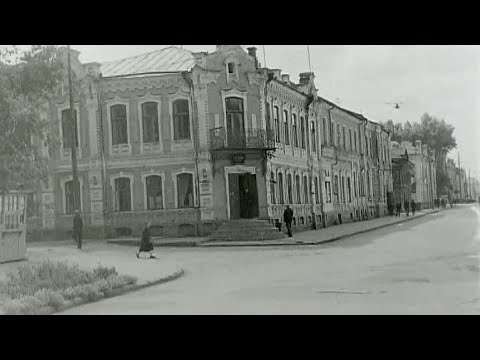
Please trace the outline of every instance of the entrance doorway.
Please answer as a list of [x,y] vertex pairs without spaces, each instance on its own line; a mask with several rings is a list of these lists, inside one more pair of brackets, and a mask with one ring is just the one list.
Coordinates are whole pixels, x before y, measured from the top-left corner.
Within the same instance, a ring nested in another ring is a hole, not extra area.
[[228,174],[229,188],[230,217],[230,219],[248,219],[257,218],[259,215],[257,186],[256,179],[256,175],[252,174]]

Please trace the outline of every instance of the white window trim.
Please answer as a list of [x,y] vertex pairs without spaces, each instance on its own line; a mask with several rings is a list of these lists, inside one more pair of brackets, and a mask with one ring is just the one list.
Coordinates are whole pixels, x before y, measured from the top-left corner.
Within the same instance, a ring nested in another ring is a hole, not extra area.
[[[62,176],[60,180],[60,185],[63,198],[62,205],[62,214],[67,215],[66,212],[66,199],[65,184],[70,181],[73,181],[73,176],[71,175],[65,175],[67,176]],[[79,180],[80,192],[80,206],[82,213],[84,209],[83,198],[83,179],[80,175],[78,179]],[[70,215],[74,215],[72,214],[67,214]]]
[[[161,211],[166,209],[165,204],[165,172],[156,172],[152,170],[153,171],[147,172],[142,172],[142,180],[144,191],[144,210],[147,211]],[[162,192],[162,209],[150,210],[148,208],[147,198],[148,196],[147,189],[146,178],[152,176],[158,176],[161,178]]]
[[[297,149],[301,149],[301,139],[299,135],[300,135],[300,126],[299,121],[300,123],[300,118],[297,111],[293,111],[292,109],[290,116],[291,114],[291,123],[292,135],[293,133],[293,116],[295,116],[296,122],[296,135],[295,133],[297,140],[297,146],[293,145],[296,143],[294,141],[291,141],[291,145],[292,147]],[[291,135],[292,139],[293,140],[293,137]]]
[[[310,200],[309,198],[305,199],[305,192],[306,190],[307,192],[307,194],[310,195],[309,193],[310,189],[309,190],[308,185],[310,180],[309,177],[307,173],[303,173],[302,178],[302,195],[304,198],[304,204],[310,204],[309,201]],[[305,178],[307,178],[307,189],[305,190],[304,181]]]
[[[193,126],[192,105],[191,98],[189,94],[184,94],[178,93],[169,97],[169,106],[170,128],[170,132],[172,144],[172,151],[175,151],[179,149],[183,149],[187,148],[189,149],[193,148],[193,140],[195,135]],[[174,140],[174,129],[173,104],[173,103],[178,100],[188,100],[189,112],[190,138],[186,140]]]
[[240,91],[235,88],[229,90],[221,90],[222,97],[223,119],[223,124],[225,136],[225,140],[228,146],[227,128],[227,124],[226,99],[232,97],[241,98],[243,101],[243,107],[244,129],[246,134],[248,134],[248,109],[247,92]]
[[[277,198],[277,204],[280,205],[284,205],[286,204],[285,200],[285,184],[286,180],[285,171],[283,168],[277,168],[276,172],[277,182],[277,187],[278,191]],[[280,189],[279,174],[282,174],[282,184],[283,204],[280,203]]]
[[[140,129],[140,152],[143,153],[145,152],[144,145],[150,145],[154,147],[158,147],[157,151],[154,150],[150,152],[163,152],[162,130],[161,121],[161,99],[155,98],[151,96],[147,96],[149,97],[145,97],[138,101],[138,109]],[[157,117],[159,133],[159,143],[150,143],[144,144],[143,122],[143,118],[142,105],[146,103],[150,103],[152,102],[157,104],[158,119]]]
[[[184,210],[192,209],[197,207],[197,197],[198,199],[196,183],[195,171],[189,169],[183,168],[180,170],[172,171],[171,175],[174,186],[175,209],[179,209]],[[178,191],[177,176],[184,173],[186,174],[190,174],[192,175],[193,189],[193,207],[191,208],[179,208],[178,205]]]
[[122,105],[126,106],[127,130],[127,144],[114,145],[117,147],[121,147],[127,145],[128,147],[128,154],[132,155],[132,150],[130,134],[130,108],[129,101],[123,100],[111,99],[113,100],[106,101],[107,113],[107,121],[109,137],[109,152],[110,156],[121,156],[121,154],[114,154],[113,151],[114,148],[113,143],[113,136],[111,116],[111,107],[118,105]]
[[130,181],[130,190],[131,204],[131,208],[130,212],[133,212],[135,207],[134,205],[133,198],[133,191],[134,175],[132,174],[127,174],[123,172],[121,172],[114,175],[110,176],[110,183],[112,191],[112,206],[113,204],[112,212],[115,213],[125,213],[125,210],[124,212],[116,211],[116,195],[115,180],[117,179],[124,178],[128,178]]
[[[59,121],[59,132],[62,143],[61,147],[60,156],[62,160],[67,160],[71,158],[71,154],[70,149],[64,149],[63,139],[62,116],[62,111],[66,110],[70,110],[70,105],[64,105],[57,108],[57,112]],[[76,102],[78,103],[74,103],[74,109],[77,115],[77,128],[78,142],[79,146],[77,148],[77,157],[80,158],[82,157],[82,139],[80,131],[81,114],[80,113],[80,103]],[[69,151],[69,155],[65,156],[65,151]]]

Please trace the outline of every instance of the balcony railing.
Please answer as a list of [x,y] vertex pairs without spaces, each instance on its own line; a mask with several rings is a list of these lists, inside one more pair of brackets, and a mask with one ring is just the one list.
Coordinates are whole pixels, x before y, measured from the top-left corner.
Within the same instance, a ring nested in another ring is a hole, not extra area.
[[224,127],[212,129],[210,133],[211,137],[211,146],[212,150],[233,149],[235,150],[240,149],[271,149],[271,150],[275,149],[274,133],[273,130],[255,129],[249,129],[242,133],[231,135],[227,134]]

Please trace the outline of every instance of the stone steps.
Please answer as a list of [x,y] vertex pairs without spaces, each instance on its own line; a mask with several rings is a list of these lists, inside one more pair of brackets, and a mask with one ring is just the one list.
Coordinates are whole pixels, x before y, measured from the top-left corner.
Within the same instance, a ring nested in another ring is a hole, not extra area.
[[251,219],[253,220],[234,220],[223,223],[211,236],[209,241],[215,242],[216,241],[253,241],[276,240],[284,239],[286,237],[284,233],[279,231],[266,220]]

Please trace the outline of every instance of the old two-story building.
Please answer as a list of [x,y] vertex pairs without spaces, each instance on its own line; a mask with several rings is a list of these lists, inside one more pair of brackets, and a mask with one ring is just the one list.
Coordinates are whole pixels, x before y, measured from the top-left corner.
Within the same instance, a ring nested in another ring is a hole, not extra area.
[[406,201],[411,202],[412,198],[412,194],[415,190],[414,186],[415,182],[415,166],[409,159],[409,155],[407,150],[400,147],[400,145],[396,142],[392,142],[392,147],[391,151],[392,155],[392,164],[393,186],[393,204],[397,204],[400,203],[403,210],[405,210],[404,205]]
[[409,159],[414,165],[415,171],[415,181],[412,187],[412,197],[416,203],[419,210],[426,208],[434,208],[434,203],[437,198],[436,169],[435,152],[428,147],[428,145],[424,144],[419,140],[417,140],[414,145],[409,142],[402,142],[400,145],[401,151],[408,151]]
[[[49,180],[38,189],[33,201],[38,207],[37,216],[29,220],[30,233],[41,232],[65,238],[71,229],[75,200],[78,199],[85,226],[85,235],[97,237],[138,236],[146,220],[151,222],[153,236],[168,236],[210,235],[221,223],[234,220],[262,219],[274,222],[281,219],[286,203],[294,209],[294,224],[297,229],[327,226],[331,224],[383,215],[383,196],[391,187],[390,169],[379,160],[388,158],[389,135],[381,126],[317,96],[313,73],[302,73],[298,85],[279,70],[262,68],[258,61],[255,47],[245,51],[238,45],[218,45],[214,53],[194,53],[174,46],[131,58],[103,63],[80,63],[77,52],[72,50],[72,65],[75,81],[74,92],[75,126],[71,127],[68,81],[61,85],[46,110],[51,135],[61,141],[59,149],[49,149],[52,172]],[[75,187],[72,179],[71,147],[76,147],[80,187]]]

